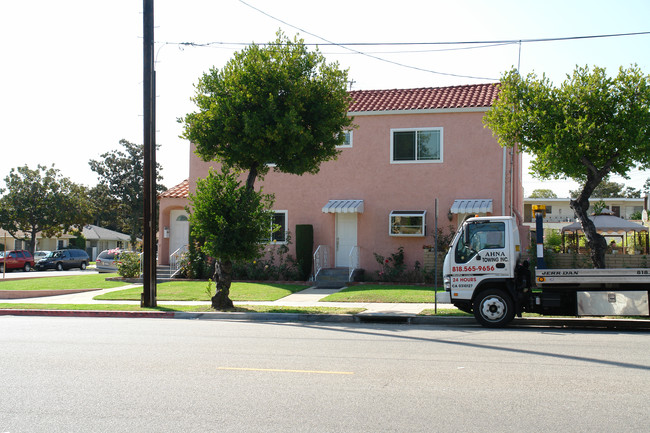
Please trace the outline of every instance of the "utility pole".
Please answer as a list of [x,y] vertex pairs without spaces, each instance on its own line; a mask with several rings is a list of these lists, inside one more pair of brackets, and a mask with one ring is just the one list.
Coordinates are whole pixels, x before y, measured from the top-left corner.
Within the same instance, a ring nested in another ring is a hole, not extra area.
[[154,59],[154,0],[143,0],[143,79],[144,157],[144,208],[143,271],[143,291],[141,299],[141,307],[156,307],[156,235],[155,231],[156,225],[156,169],[155,146],[155,82]]

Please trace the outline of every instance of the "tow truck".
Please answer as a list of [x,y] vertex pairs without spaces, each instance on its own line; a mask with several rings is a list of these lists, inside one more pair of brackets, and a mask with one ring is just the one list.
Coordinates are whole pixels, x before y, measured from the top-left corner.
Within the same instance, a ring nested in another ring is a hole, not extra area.
[[543,259],[542,216],[544,208],[536,209],[537,227],[537,266],[533,275],[528,260],[522,260],[520,236],[515,217],[509,216],[472,217],[466,220],[455,236],[443,264],[444,293],[439,294],[437,301],[451,303],[461,310],[473,314],[478,323],[486,327],[505,327],[517,316],[521,317],[524,312],[537,313],[543,315],[582,316],[650,316],[648,293],[650,286],[650,269],[630,269],[626,268],[604,269],[547,269]]

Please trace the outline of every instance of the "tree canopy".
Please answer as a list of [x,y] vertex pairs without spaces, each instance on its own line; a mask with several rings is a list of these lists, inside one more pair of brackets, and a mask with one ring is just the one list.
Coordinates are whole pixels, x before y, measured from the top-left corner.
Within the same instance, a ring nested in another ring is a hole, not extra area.
[[269,209],[273,201],[273,197],[243,186],[238,179],[238,173],[223,168],[221,174],[211,169],[206,179],[198,179],[195,192],[189,198],[192,210],[189,219],[193,237],[202,241],[202,251],[208,256],[216,259],[217,289],[213,304],[214,308],[223,309],[233,308],[232,302],[228,296],[231,279],[232,263],[238,261],[251,261],[257,258],[265,243],[270,239],[272,228],[272,213]]
[[58,169],[53,166],[49,168],[40,165],[34,170],[26,166],[11,169],[9,175],[5,178],[6,188],[0,190],[3,195],[0,199],[0,226],[17,239],[22,239],[28,243],[30,252],[34,252],[37,233],[42,232],[44,237],[52,237],[61,235],[74,227],[80,229],[91,221],[90,209],[86,190],[83,186],[73,183],[69,178],[63,177]]
[[[91,169],[98,174],[99,185],[93,189],[93,193],[104,193],[109,196],[103,198],[97,197],[93,194],[93,204],[98,205],[103,204],[117,206],[121,230],[131,235],[131,244],[136,244],[136,239],[143,237],[144,202],[144,150],[143,145],[135,144],[123,139],[118,142],[125,150],[114,150],[102,154],[100,160],[90,160],[89,164]],[[162,168],[157,162],[156,167],[157,181],[163,180],[159,173]],[[157,182],[156,188],[157,192],[164,192],[166,188]]]
[[557,195],[552,190],[548,189],[536,189],[530,194],[529,198],[557,198]]
[[[626,185],[624,184],[611,181],[604,179],[593,191],[591,196],[595,198],[640,198],[642,191]],[[571,197],[578,197],[581,191],[579,190],[572,190],[569,192]]]
[[318,50],[309,53],[302,40],[296,38],[292,41],[279,31],[275,42],[262,46],[253,44],[235,55],[221,70],[213,68],[202,76],[196,86],[196,94],[193,99],[199,110],[178,120],[184,123],[183,137],[195,143],[197,154],[205,161],[214,160],[248,172],[247,186],[252,187],[257,176],[268,172],[270,162],[274,164],[275,170],[289,174],[317,173],[321,163],[337,156],[336,146],[344,142],[343,130],[351,126],[351,120],[347,115],[349,100],[347,89],[347,71],[340,70],[337,63],[328,64]]
[[[198,194],[191,200],[194,207],[191,217],[193,234],[204,238],[211,255],[218,258],[215,268],[216,293],[212,300],[213,308],[226,309],[233,305],[228,297],[233,260],[238,258],[253,259],[259,254],[260,232],[271,228],[271,213],[263,213],[263,208],[270,209],[272,201],[253,189],[257,176],[265,176],[272,164],[276,171],[298,175],[318,172],[321,163],[335,158],[339,154],[335,146],[343,144],[345,137],[344,130],[351,127],[352,121],[347,115],[350,100],[347,90],[347,71],[340,70],[337,63],[327,63],[318,50],[309,52],[301,39],[291,40],[279,31],[275,41],[264,46],[254,44],[237,53],[222,69],[212,68],[199,79],[193,99],[199,110],[178,120],[185,125],[182,137],[196,144],[196,154],[206,161],[218,161],[224,169],[221,175],[210,174],[202,187],[211,192]],[[230,170],[247,172],[246,185],[237,185]],[[210,196],[221,197],[231,203],[216,203]]]
[[583,186],[580,194],[569,203],[581,222],[592,252],[592,259],[596,267],[604,267],[605,240],[596,231],[587,214],[589,199],[597,185],[611,173],[626,177],[631,168],[650,169],[650,81],[637,66],[626,69],[620,68],[616,76],[610,78],[602,68],[579,67],[557,88],[545,76],[538,78],[534,73],[522,78],[515,69],[502,76],[498,100],[483,119],[502,146],[519,146],[522,151],[532,154],[531,172],[539,178],[574,179]]

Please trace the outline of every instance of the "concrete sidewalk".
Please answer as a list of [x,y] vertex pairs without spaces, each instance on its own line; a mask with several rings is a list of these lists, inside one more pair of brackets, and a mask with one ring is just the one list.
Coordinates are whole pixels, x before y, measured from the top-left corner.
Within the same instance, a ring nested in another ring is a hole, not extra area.
[[[435,303],[362,303],[340,302],[320,302],[324,297],[342,290],[343,287],[336,289],[322,289],[311,287],[275,301],[243,302],[235,302],[235,305],[261,305],[295,307],[328,307],[351,308],[365,308],[361,315],[375,315],[384,314],[394,316],[410,316],[419,314],[423,310],[436,308]],[[116,301],[98,300],[92,299],[99,295],[111,292],[139,286],[140,285],[132,285],[115,288],[91,291],[79,293],[33,298],[11,299],[0,299],[0,303],[62,304],[110,304],[139,305],[140,301]],[[158,305],[209,305],[210,301],[158,301]],[[438,304],[437,309],[446,309],[455,308],[452,304]]]
[[[393,323],[419,325],[456,326],[479,327],[473,316],[438,316],[434,315],[418,316],[420,312],[426,309],[434,309],[437,305],[430,303],[409,304],[405,303],[372,303],[318,302],[323,298],[342,289],[318,289],[311,287],[278,300],[270,302],[235,302],[235,305],[262,305],[300,307],[327,307],[364,308],[364,312],[357,314],[342,314],[270,313],[214,312],[143,311],[22,310],[0,309],[0,315],[29,316],[102,317],[187,319],[264,321],[275,322],[321,322],[344,323]],[[627,319],[579,318],[516,318],[508,327],[550,327],[583,329],[650,330],[650,320]],[[140,301],[101,301],[92,299],[97,295],[140,285],[132,285],[117,288],[36,298],[10,299],[0,299],[0,303],[61,304],[122,304],[139,305]],[[209,305],[209,301],[159,301],[158,305]],[[456,308],[451,304],[438,303],[436,308],[441,309]]]

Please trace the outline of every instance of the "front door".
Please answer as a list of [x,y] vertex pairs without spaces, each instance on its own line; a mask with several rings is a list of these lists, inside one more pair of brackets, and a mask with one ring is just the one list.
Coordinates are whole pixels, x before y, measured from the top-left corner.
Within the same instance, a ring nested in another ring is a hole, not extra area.
[[336,267],[349,267],[349,256],[350,252],[357,244],[357,213],[336,213],[336,234],[335,259]]
[[170,249],[169,251],[170,255],[183,246],[188,244],[189,240],[189,224],[186,212],[183,210],[172,210],[170,213]]

